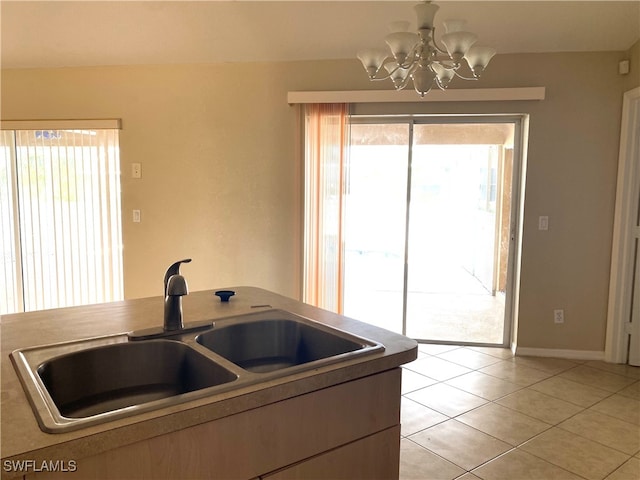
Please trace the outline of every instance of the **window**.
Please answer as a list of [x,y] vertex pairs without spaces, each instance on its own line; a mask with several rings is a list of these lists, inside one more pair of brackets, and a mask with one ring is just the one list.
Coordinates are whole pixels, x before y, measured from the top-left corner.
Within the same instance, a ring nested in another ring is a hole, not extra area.
[[[94,120],[87,129],[82,122],[69,122],[56,122],[49,127],[43,124],[40,128],[21,129],[20,122],[3,122],[0,142],[0,235],[2,239],[0,271],[0,310],[1,314],[104,302],[123,299],[119,150],[117,121],[102,122],[112,128],[93,128]],[[27,122],[29,127],[39,126],[33,122]]]

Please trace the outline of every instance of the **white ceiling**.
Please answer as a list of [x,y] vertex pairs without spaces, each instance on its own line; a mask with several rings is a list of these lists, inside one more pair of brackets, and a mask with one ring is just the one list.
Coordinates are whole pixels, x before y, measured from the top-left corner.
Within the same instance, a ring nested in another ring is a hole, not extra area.
[[[222,1],[218,0],[200,1],[4,1],[0,5],[2,68],[15,68],[108,65],[305,60],[354,58],[358,49],[373,46],[384,47],[383,38],[388,22],[403,19],[414,22],[413,2],[395,1]],[[479,34],[479,43],[496,47],[499,53],[578,51],[626,51],[640,36],[640,1],[477,1],[441,1],[435,28],[446,18],[466,18],[469,30]]]

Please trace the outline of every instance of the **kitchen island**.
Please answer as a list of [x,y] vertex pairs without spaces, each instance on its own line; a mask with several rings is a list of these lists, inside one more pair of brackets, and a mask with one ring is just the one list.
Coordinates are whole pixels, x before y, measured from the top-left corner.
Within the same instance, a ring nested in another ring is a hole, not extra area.
[[401,372],[399,366],[417,358],[417,343],[407,338],[255,287],[231,287],[237,294],[228,302],[221,302],[213,290],[192,293],[184,298],[184,322],[221,319],[274,309],[284,310],[385,345],[383,351],[225,391],[209,396],[64,433],[46,433],[41,430],[9,356],[12,351],[34,346],[116,334],[159,326],[163,318],[163,297],[158,297],[3,316],[0,326],[2,335],[1,450],[3,479],[93,478],[108,479],[137,478],[266,478],[398,478],[400,428],[399,419]]

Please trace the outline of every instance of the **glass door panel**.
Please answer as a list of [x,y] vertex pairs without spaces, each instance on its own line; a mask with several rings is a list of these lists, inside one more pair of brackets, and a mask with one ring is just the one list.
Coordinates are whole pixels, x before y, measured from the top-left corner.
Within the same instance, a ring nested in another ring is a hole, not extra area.
[[343,314],[397,332],[402,334],[403,314],[405,235],[406,228],[408,155],[409,151],[409,124],[352,124],[348,164],[347,190],[345,196],[344,229],[344,297]]
[[510,165],[512,158],[513,124],[414,124],[408,239],[406,335],[415,339],[469,343],[503,344],[506,279],[510,230],[510,200],[511,186]]

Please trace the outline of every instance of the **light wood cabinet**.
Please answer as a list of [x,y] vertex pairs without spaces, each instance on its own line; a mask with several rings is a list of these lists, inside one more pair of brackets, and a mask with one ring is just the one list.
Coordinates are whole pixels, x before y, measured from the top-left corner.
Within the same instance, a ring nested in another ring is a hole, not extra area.
[[[139,442],[117,448],[101,454],[77,460],[77,472],[64,474],[65,478],[98,479],[102,480],[134,478],[139,479],[254,479],[258,477],[270,480],[294,478],[317,479],[398,478],[400,432],[399,427],[401,368],[394,369],[299,396]],[[28,480],[45,480],[60,477],[54,474],[42,472],[28,475]]]
[[398,478],[400,427],[398,425],[380,432],[285,468],[277,472],[262,476],[260,480],[346,480],[369,479],[384,480]]

